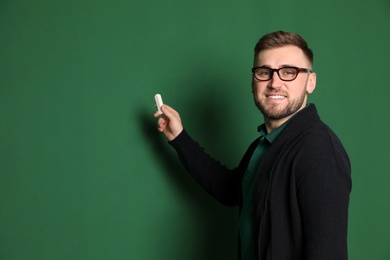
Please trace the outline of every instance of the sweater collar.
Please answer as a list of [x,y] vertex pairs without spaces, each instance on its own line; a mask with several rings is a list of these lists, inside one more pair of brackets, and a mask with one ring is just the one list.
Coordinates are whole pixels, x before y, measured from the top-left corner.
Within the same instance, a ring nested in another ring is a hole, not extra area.
[[276,129],[270,133],[268,134],[264,123],[258,126],[257,129],[260,135],[260,137],[263,137],[269,141],[269,143],[272,143],[280,133],[286,127],[289,122],[293,120],[294,117],[303,112],[307,109],[312,106],[311,111],[314,106],[314,109],[316,109],[314,104],[307,104],[305,107],[296,113],[289,119]]
[[284,133],[279,134],[278,143],[279,141],[283,143],[297,135],[312,127],[313,125],[318,123],[321,122],[320,118],[319,116],[315,105],[311,103],[312,104],[309,104],[292,118],[289,122],[289,123],[285,128],[283,132]]

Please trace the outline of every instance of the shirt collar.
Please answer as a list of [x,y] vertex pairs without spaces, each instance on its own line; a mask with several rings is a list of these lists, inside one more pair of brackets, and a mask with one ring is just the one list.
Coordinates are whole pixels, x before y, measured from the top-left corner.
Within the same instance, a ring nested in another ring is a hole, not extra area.
[[272,143],[276,138],[279,134],[284,128],[288,121],[287,121],[280,126],[269,134],[268,135],[265,126],[265,124],[263,124],[258,127],[258,131],[259,131],[261,137],[262,137],[270,143]]

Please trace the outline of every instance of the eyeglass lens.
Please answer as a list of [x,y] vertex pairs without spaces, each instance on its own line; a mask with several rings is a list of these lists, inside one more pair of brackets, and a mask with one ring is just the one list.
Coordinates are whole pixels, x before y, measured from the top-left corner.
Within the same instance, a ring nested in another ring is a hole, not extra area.
[[297,68],[287,67],[282,68],[278,69],[275,70],[270,68],[263,67],[261,68],[257,68],[255,71],[255,77],[260,80],[270,80],[273,76],[274,71],[276,71],[280,79],[288,81],[294,80],[297,76],[299,71]]

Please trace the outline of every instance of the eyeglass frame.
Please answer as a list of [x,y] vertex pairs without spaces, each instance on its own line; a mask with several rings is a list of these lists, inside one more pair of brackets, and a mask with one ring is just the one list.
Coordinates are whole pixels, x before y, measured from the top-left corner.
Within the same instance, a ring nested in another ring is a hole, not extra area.
[[[277,74],[280,80],[285,81],[292,81],[296,79],[300,71],[301,72],[311,73],[313,72],[311,69],[295,67],[296,66],[286,66],[276,69],[271,68],[266,66],[262,66],[258,67],[254,67],[251,69],[253,77],[257,80],[260,81],[268,81],[272,79],[275,71]],[[289,80],[282,79],[279,73],[279,71],[286,68],[289,69],[293,69],[297,72],[294,78],[292,79],[287,79]],[[262,68],[266,68],[273,72],[270,74],[270,78],[265,80],[259,79],[257,78],[255,73],[256,71],[257,70]]]

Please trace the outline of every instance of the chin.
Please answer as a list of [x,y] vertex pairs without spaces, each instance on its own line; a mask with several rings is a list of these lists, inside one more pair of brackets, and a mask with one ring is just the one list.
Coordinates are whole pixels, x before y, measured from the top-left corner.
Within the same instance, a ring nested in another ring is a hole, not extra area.
[[[256,100],[255,103],[257,107],[266,118],[273,120],[277,120],[285,118],[290,116],[294,114],[302,108],[303,102],[295,102],[291,104],[291,103],[287,105],[280,105],[282,104],[276,105],[269,105],[267,106]],[[279,107],[282,106],[284,107]]]

